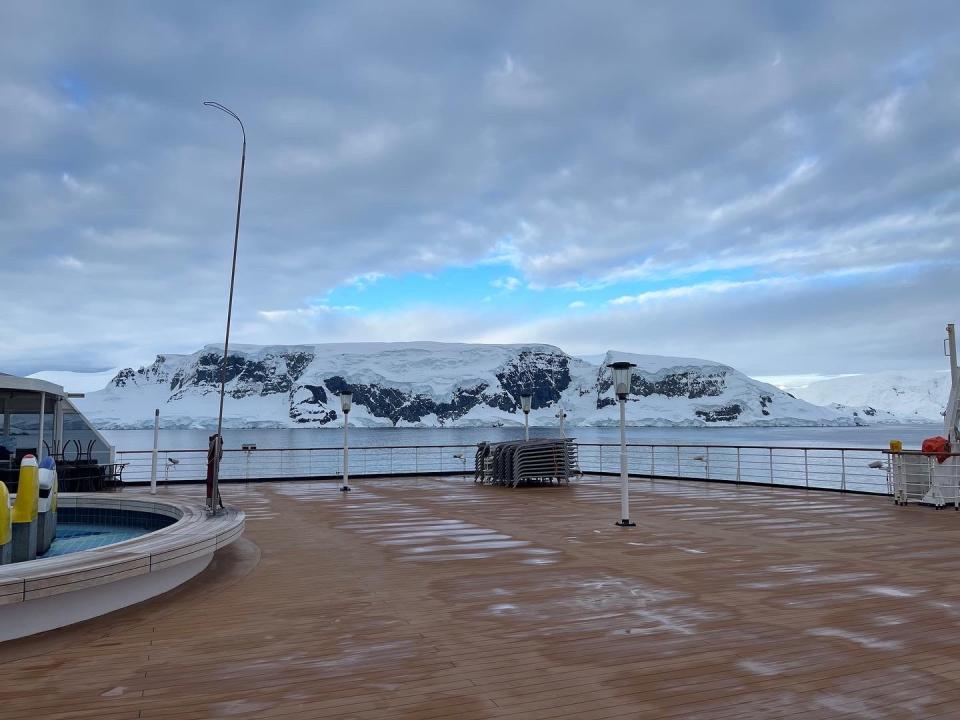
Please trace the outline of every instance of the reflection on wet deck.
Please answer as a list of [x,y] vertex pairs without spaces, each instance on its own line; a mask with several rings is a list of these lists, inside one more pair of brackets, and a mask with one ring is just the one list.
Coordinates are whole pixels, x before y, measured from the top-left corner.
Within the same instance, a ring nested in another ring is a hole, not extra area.
[[224,498],[248,511],[247,542],[227,548],[209,571],[179,592],[48,637],[0,646],[6,681],[0,691],[4,718],[65,717],[112,718],[585,718],[948,718],[960,715],[960,649],[952,637],[960,625],[960,587],[955,579],[960,514],[917,507],[899,508],[883,498],[669,481],[633,481],[633,529],[617,528],[618,486],[614,480],[585,479],[565,487],[510,490],[457,479],[411,478],[361,482],[347,495],[331,482],[223,486]]

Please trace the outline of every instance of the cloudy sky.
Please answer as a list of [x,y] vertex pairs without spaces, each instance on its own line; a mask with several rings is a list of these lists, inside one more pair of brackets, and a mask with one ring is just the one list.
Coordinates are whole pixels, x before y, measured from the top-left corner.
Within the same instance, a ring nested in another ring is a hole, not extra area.
[[52,369],[89,371],[149,361],[158,352],[189,352],[222,339],[240,150],[240,131],[231,118],[202,106],[203,99],[220,100],[244,118],[249,141],[233,335],[236,342],[277,343],[415,339],[554,343],[577,355],[616,349],[715,358],[755,375],[828,374],[944,366],[940,343],[945,322],[960,319],[960,6],[955,2],[458,2],[249,3],[0,3],[0,318],[0,371],[23,373]]

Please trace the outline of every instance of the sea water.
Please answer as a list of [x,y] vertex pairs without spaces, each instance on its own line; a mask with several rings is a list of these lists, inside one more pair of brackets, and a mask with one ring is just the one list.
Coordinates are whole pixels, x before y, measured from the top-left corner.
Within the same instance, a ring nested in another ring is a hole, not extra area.
[[[627,442],[672,445],[693,444],[790,447],[886,448],[892,439],[902,440],[906,448],[918,448],[924,438],[943,433],[943,425],[883,425],[860,427],[759,427],[691,428],[627,427]],[[352,447],[455,445],[474,444],[480,441],[497,441],[523,439],[523,426],[475,428],[349,428],[350,443]],[[245,443],[255,443],[259,449],[341,447],[343,440],[343,427],[328,427],[315,429],[224,429],[225,448],[238,448]],[[207,448],[210,429],[160,430],[161,449],[193,450]],[[102,433],[120,451],[151,449],[153,442],[153,430],[107,430]],[[615,427],[568,427],[565,434],[583,443],[619,443],[619,430]],[[530,427],[530,437],[559,437],[558,427]]]

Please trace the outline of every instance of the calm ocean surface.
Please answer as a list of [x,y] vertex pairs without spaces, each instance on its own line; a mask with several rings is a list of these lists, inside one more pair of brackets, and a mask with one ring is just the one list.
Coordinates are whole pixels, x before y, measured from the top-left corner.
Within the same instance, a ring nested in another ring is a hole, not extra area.
[[[886,425],[870,427],[831,428],[665,428],[647,427],[627,428],[628,442],[663,444],[755,445],[769,446],[885,448],[891,439],[901,439],[906,447],[918,448],[924,438],[943,433],[943,425],[915,425],[897,426]],[[495,428],[366,428],[350,428],[350,446],[412,446],[473,444],[479,441],[497,441],[523,438],[523,427]],[[224,430],[226,448],[239,448],[242,443],[255,443],[258,448],[301,448],[342,446],[342,428],[317,429],[274,429]],[[201,449],[207,446],[208,430],[160,430],[161,449]],[[143,450],[152,448],[152,430],[112,430],[102,432],[118,450]],[[585,443],[619,443],[618,428],[567,427],[567,435]],[[558,437],[557,428],[531,427],[531,437]]]

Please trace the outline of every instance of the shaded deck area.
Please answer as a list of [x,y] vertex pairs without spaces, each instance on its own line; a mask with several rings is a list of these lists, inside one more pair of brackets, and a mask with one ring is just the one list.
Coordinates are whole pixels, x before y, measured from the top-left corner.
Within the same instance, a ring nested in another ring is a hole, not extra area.
[[[454,718],[466,720],[485,718],[947,718],[960,716],[960,513],[897,507],[888,499],[818,492],[671,481],[632,481],[633,529],[619,529],[617,481],[587,478],[563,488],[516,489],[476,487],[468,479],[365,480],[345,497],[329,482],[223,486],[224,498],[247,512],[246,538],[219,552],[210,568],[182,588],[139,606],[48,635],[0,645],[0,717],[13,718]],[[199,487],[162,492],[199,495]]]

